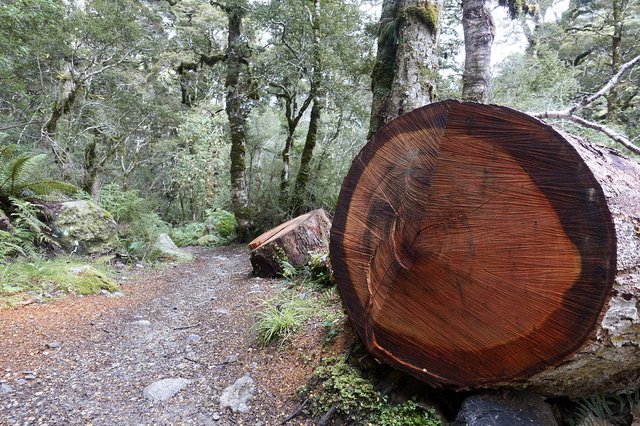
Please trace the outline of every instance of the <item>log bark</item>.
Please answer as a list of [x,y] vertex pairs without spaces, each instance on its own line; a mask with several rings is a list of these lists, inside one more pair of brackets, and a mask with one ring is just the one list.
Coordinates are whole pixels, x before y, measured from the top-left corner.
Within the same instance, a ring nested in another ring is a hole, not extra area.
[[639,278],[640,165],[615,153],[562,133],[528,115],[503,107],[447,101],[420,108],[389,123],[360,151],[343,183],[331,232],[330,254],[335,277],[347,312],[361,339],[374,356],[431,384],[459,389],[508,386],[529,388],[546,395],[578,396],[600,391],[615,392],[637,383],[640,376],[640,320],[638,316]]
[[290,220],[264,233],[249,243],[250,257],[254,275],[264,277],[274,277],[282,274],[281,262],[285,261],[297,268],[302,267],[310,261],[313,255],[324,255],[328,254],[329,232],[331,223],[324,209],[317,209]]

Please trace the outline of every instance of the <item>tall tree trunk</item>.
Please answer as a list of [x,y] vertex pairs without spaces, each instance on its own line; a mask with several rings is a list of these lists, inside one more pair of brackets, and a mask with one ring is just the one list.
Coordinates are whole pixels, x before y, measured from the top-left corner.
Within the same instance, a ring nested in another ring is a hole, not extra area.
[[435,96],[434,82],[437,65],[436,46],[439,11],[439,4],[421,0],[384,0],[378,34],[378,50],[372,78],[373,98],[369,137],[387,122],[404,113],[432,102]]
[[[623,21],[622,0],[613,0],[613,27],[611,59],[611,76],[615,75],[620,69],[622,62],[622,43]],[[607,105],[607,118],[612,121],[617,121],[618,117],[618,113],[620,108],[617,88],[614,86],[609,92],[606,97]]]
[[52,107],[48,118],[42,128],[42,135],[50,147],[54,155],[54,160],[60,168],[62,180],[68,180],[70,177],[71,159],[68,154],[59,143],[57,137],[58,124],[61,118],[70,111],[82,89],[84,87],[73,79],[71,65],[67,63],[62,71],[63,77],[58,90],[57,98]]
[[246,65],[244,46],[241,39],[243,11],[240,5],[232,3],[226,9],[228,17],[228,42],[227,71],[225,85],[227,90],[226,99],[226,111],[230,126],[231,145],[230,158],[231,197],[232,209],[238,221],[238,238],[242,240],[246,239],[249,225],[248,218],[248,198],[245,175],[246,120],[248,113],[248,107],[246,103],[246,86],[241,81],[243,69]]
[[287,204],[290,172],[290,158],[294,143],[294,137],[295,131],[304,113],[313,100],[314,96],[312,87],[309,94],[298,110],[296,100],[297,94],[295,90],[290,91],[284,86],[274,84],[273,86],[281,89],[282,93],[275,95],[279,98],[284,99],[285,103],[285,115],[287,122],[287,136],[282,153],[283,167],[281,174],[280,187],[280,205],[284,207]]
[[463,10],[462,24],[463,24],[465,48],[465,65],[463,79],[462,100],[484,103],[488,102],[492,45],[494,37],[494,27],[490,11],[486,8],[486,0],[463,0],[462,4]]
[[97,151],[96,153],[97,143],[96,138],[99,137],[95,133],[93,137],[89,142],[85,148],[84,159],[84,166],[85,172],[82,189],[93,196],[97,196],[96,180],[99,173],[100,166],[97,157]]
[[300,214],[305,210],[304,201],[307,190],[309,178],[311,161],[313,156],[313,151],[316,145],[322,109],[322,105],[320,97],[320,93],[322,89],[322,55],[320,41],[320,0],[313,0],[314,8],[312,12],[313,40],[313,69],[311,93],[313,104],[310,116],[310,120],[304,147],[301,157],[301,161],[295,184],[294,193],[292,199],[292,209],[296,214]]

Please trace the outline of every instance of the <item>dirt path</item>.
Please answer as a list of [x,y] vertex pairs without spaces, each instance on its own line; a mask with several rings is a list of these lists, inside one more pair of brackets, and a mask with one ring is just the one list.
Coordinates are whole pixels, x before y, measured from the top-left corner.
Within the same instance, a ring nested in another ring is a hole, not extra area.
[[[247,251],[240,246],[215,249],[197,249],[194,263],[177,265],[142,274],[123,285],[123,296],[70,297],[47,305],[32,305],[20,309],[0,311],[0,424],[17,425],[176,425],[277,425],[296,409],[295,390],[304,384],[319,355],[318,342],[305,338],[284,351],[275,348],[258,349],[252,341],[249,330],[261,302],[281,290],[279,281],[251,278]],[[224,389],[246,374],[253,378],[255,391],[248,403],[250,410],[244,413],[221,407],[220,397]],[[164,378],[181,378],[189,381],[184,389],[164,402],[152,402],[142,394],[146,387]],[[296,419],[287,424],[298,425],[313,424],[312,420]]]

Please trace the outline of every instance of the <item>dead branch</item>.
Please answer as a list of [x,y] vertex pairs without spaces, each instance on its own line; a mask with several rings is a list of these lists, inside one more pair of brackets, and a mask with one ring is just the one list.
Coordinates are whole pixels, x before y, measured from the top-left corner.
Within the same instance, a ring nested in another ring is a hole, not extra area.
[[632,143],[628,138],[605,125],[590,121],[578,116],[574,115],[576,112],[588,106],[607,93],[618,83],[625,72],[640,63],[640,55],[622,65],[619,70],[602,88],[592,95],[583,97],[581,100],[565,110],[539,112],[529,114],[535,117],[543,119],[566,119],[582,126],[588,128],[601,132],[614,141],[621,144],[634,153],[640,154],[640,147]]

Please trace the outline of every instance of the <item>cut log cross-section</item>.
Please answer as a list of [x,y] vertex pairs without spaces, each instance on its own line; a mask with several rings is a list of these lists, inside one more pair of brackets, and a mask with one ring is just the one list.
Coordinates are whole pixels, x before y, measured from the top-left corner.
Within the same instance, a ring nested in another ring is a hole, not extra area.
[[[433,384],[468,389],[526,380],[524,384],[547,394],[577,394],[604,386],[625,369],[630,380],[640,372],[640,363],[617,367],[619,355],[603,354],[602,346],[618,350],[601,327],[611,296],[625,293],[626,301],[640,288],[637,278],[616,278],[617,251],[629,260],[631,271],[638,270],[638,239],[632,221],[639,216],[640,167],[633,162],[560,133],[532,117],[504,107],[447,101],[421,108],[390,122],[366,145],[354,161],[342,187],[332,228],[330,248],[335,277],[351,322],[374,356]],[[610,361],[601,378],[581,377],[579,369],[587,365],[582,358],[565,374],[541,376],[551,367],[567,364],[581,352],[588,358],[604,357]],[[622,221],[620,231],[628,241],[625,247],[618,247],[614,219]],[[622,174],[628,175],[622,189],[611,189],[611,179]],[[629,194],[620,204],[614,199],[621,191]]]
[[317,209],[292,219],[262,234],[249,243],[250,258],[255,276],[272,277],[282,273],[281,262],[285,261],[297,268],[302,267],[311,260],[312,255],[324,255],[328,254],[329,231],[331,223],[324,209]]

